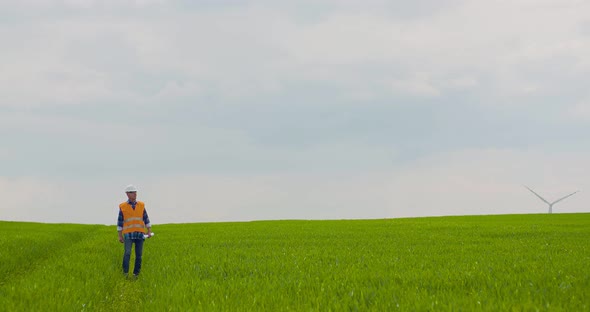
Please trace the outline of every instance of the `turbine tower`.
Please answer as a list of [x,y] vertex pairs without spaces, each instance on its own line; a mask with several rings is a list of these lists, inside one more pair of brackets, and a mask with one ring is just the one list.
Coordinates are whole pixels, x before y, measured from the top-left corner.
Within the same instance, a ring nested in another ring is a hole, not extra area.
[[553,202],[550,203],[550,202],[546,200],[538,194],[531,189],[525,185],[523,186],[525,187],[531,192],[544,202],[548,204],[549,205],[549,209],[548,213],[551,214],[553,205],[575,194],[579,192],[580,191],[577,191],[565,196],[558,199]]

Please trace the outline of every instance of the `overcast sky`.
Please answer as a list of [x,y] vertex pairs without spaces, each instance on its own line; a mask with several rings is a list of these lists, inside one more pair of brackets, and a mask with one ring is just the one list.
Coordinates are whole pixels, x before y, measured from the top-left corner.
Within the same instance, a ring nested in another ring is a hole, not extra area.
[[554,206],[554,212],[587,212],[590,188],[590,0],[418,0],[410,1],[362,0],[244,1],[230,0],[178,1],[138,0],[0,0],[0,220],[115,224],[119,203],[126,199],[123,189],[130,182],[136,185],[154,224],[172,223],[290,219],[354,219],[547,212],[547,206],[522,186],[526,184],[551,201],[580,189],[578,194]]

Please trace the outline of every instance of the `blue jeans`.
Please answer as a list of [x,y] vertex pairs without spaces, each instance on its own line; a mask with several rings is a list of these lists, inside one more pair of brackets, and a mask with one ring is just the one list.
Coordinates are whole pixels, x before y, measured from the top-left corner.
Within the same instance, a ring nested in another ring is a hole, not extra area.
[[129,265],[131,254],[132,244],[135,244],[135,263],[133,273],[134,275],[138,275],[140,273],[142,260],[142,256],[144,239],[127,239],[127,237],[124,241],[124,245],[125,251],[124,249],[123,266],[123,272],[128,275],[129,269]]

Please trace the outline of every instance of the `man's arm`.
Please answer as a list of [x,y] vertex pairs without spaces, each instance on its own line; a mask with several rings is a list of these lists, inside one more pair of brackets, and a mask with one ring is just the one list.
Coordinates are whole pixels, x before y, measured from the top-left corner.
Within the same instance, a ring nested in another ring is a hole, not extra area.
[[147,229],[147,233],[148,237],[150,237],[152,236],[151,225],[147,212],[148,211],[144,208],[143,216],[143,220],[145,225]]
[[122,243],[124,242],[123,234],[122,233],[124,221],[123,214],[121,210],[119,210],[119,214],[118,218],[117,227],[119,241]]

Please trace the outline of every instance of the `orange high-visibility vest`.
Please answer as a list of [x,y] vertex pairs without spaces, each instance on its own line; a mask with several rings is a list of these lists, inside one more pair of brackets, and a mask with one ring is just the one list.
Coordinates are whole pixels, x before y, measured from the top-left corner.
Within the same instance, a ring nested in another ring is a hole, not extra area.
[[119,206],[123,214],[124,221],[122,233],[125,234],[135,232],[139,232],[146,233],[145,224],[143,220],[143,215],[145,207],[144,202],[137,201],[135,208],[134,210],[128,202],[121,203]]

